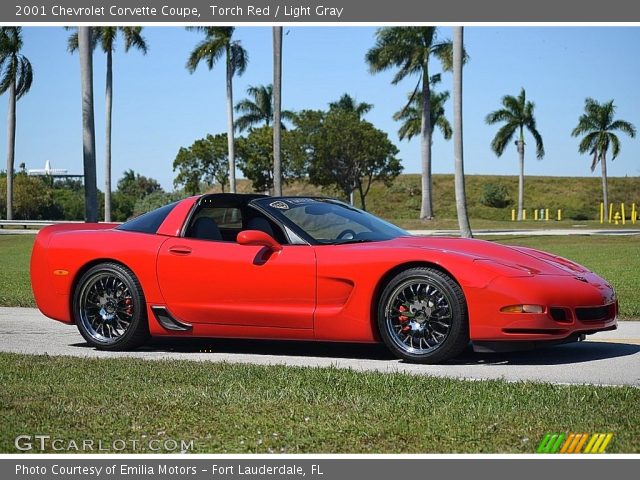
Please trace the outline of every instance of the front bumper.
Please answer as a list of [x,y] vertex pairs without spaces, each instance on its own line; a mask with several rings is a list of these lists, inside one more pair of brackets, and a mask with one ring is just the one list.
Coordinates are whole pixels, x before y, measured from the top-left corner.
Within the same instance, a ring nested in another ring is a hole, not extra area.
[[[545,341],[556,342],[602,331],[615,329],[617,324],[618,304],[614,290],[606,281],[591,272],[578,276],[569,276],[539,275],[528,277],[497,277],[486,288],[465,290],[469,307],[470,337],[473,342],[510,341]],[[520,304],[540,305],[544,307],[543,313],[507,313],[499,311],[506,306]]]

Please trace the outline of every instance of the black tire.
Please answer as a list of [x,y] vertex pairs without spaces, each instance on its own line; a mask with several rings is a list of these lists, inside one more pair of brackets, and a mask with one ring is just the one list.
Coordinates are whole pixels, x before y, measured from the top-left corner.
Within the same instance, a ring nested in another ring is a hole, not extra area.
[[80,333],[88,343],[97,349],[115,351],[133,349],[144,343],[149,337],[145,298],[140,283],[131,270],[117,263],[105,262],[92,267],[85,272],[76,284],[73,295],[73,317]]
[[394,355],[408,362],[430,364],[442,362],[453,358],[462,353],[469,343],[468,313],[465,298],[461,288],[448,274],[434,268],[420,267],[405,270],[396,275],[385,287],[380,296],[377,311],[377,325],[382,340]]

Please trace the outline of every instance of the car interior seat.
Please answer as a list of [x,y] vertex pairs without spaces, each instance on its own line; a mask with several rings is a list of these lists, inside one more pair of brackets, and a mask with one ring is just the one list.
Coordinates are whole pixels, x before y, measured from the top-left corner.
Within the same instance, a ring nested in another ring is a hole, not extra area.
[[222,235],[216,223],[212,218],[208,217],[199,217],[194,223],[191,229],[191,237],[200,239],[213,240],[223,240]]
[[274,238],[276,238],[274,231],[269,221],[264,218],[260,217],[254,217],[247,220],[246,230],[256,230],[261,231],[269,235]]

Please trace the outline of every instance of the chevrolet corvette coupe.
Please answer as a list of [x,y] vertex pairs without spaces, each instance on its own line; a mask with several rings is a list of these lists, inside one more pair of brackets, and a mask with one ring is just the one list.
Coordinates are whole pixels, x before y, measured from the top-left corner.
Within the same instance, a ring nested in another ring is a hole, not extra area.
[[106,350],[132,349],[153,337],[181,336],[361,342],[383,342],[396,356],[410,362],[433,363],[453,358],[470,344],[478,351],[518,349],[581,340],[588,334],[616,328],[617,302],[615,291],[605,280],[570,260],[530,248],[505,246],[486,241],[457,238],[417,237],[354,207],[328,198],[288,197],[230,194],[211,194],[186,198],[121,224],[63,224],[46,227],[37,234],[31,260],[32,285],[37,305],[47,317],[69,324],[75,324],[86,341],[95,348]]

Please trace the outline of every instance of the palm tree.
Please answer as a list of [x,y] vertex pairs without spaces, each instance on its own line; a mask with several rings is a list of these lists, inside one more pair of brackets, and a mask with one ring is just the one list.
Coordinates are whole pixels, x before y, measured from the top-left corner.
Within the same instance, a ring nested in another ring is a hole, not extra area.
[[1,27],[0,32],[0,95],[9,91],[7,134],[7,220],[13,220],[13,182],[15,155],[16,115],[16,102],[29,91],[33,81],[33,71],[30,61],[20,52],[23,45],[21,27]]
[[[105,222],[111,222],[111,149],[112,111],[113,87],[113,54],[118,33],[121,33],[124,38],[125,44],[125,52],[128,52],[133,46],[144,54],[148,52],[148,47],[144,38],[141,34],[143,27],[112,27],[93,27],[92,32],[94,45],[100,44],[107,57],[105,101],[106,103],[106,127],[105,150],[105,209],[104,216]],[[78,48],[78,35],[76,31],[70,36],[68,44],[68,49],[72,52]]]
[[281,116],[282,70],[282,46],[283,34],[282,27],[273,26],[273,70],[275,90],[273,97],[274,113],[273,142],[273,154],[274,162],[273,166],[274,190],[274,195],[278,196],[282,195],[281,155]]
[[421,141],[422,187],[422,201],[420,219],[433,219],[431,167],[431,138],[432,134],[430,109],[431,101],[429,61],[433,55],[440,60],[444,70],[451,70],[452,64],[452,43],[448,40],[438,41],[436,27],[386,27],[379,29],[376,33],[376,45],[365,54],[372,74],[395,67],[399,68],[391,82],[395,85],[408,76],[418,74],[420,78],[416,87],[416,93],[421,89],[422,97],[422,108],[420,133]]
[[373,105],[365,102],[358,102],[355,98],[345,92],[338,101],[329,103],[330,109],[337,109],[348,112],[354,112],[360,117],[361,117],[373,109]]
[[[408,95],[410,102],[404,108],[393,115],[394,120],[403,122],[398,131],[399,140],[410,140],[421,133],[422,105],[422,96],[421,92],[412,92]],[[445,115],[445,104],[450,96],[449,91],[437,92],[432,89],[430,97],[430,125],[433,142],[433,132],[436,127],[440,130],[444,138],[448,141],[452,136],[452,129],[448,120]],[[431,88],[440,81],[439,76],[433,76],[431,83]]]
[[[252,127],[262,124],[268,126],[274,123],[275,109],[275,97],[273,84],[266,85],[250,86],[246,89],[249,97],[238,102],[235,107],[235,112],[243,114],[235,120],[235,128],[239,131],[245,131]],[[286,110],[280,111],[281,120],[293,120],[295,116],[291,111]]]
[[464,57],[463,48],[463,26],[453,28],[453,73],[454,103],[454,169],[455,187],[456,207],[461,237],[471,238],[472,234],[467,211],[464,170],[463,131],[462,106],[462,81]]
[[93,48],[92,32],[91,27],[78,27],[78,43],[80,63],[82,104],[83,146],[83,158],[85,191],[85,221],[90,222],[97,222],[97,197],[95,143],[94,110],[93,93],[93,65],[92,56]]
[[524,205],[524,168],[525,148],[524,133],[526,128],[536,141],[536,154],[538,159],[543,158],[545,153],[542,138],[537,129],[534,113],[535,103],[526,100],[526,93],[523,87],[518,97],[507,95],[502,98],[502,108],[487,115],[486,124],[505,123],[498,131],[491,144],[492,149],[499,158],[513,138],[517,133],[518,137],[515,143],[519,156],[518,213],[516,218],[522,221]]
[[201,61],[206,62],[207,67],[212,70],[217,61],[223,56],[225,57],[226,69],[227,129],[227,135],[229,158],[229,175],[230,193],[236,193],[235,164],[234,126],[233,117],[233,78],[235,74],[242,75],[246,69],[248,61],[248,54],[239,41],[232,38],[236,27],[200,27],[187,27],[187,29],[199,31],[205,33],[205,38],[199,42],[189,56],[186,66],[190,73],[194,73]]
[[594,171],[598,161],[601,165],[603,197],[604,204],[608,209],[608,189],[606,159],[607,152],[611,146],[613,160],[617,157],[620,151],[620,140],[614,132],[619,131],[627,134],[633,139],[637,133],[633,124],[624,120],[614,119],[616,108],[613,100],[601,104],[591,98],[586,98],[585,103],[585,113],[579,117],[578,124],[571,133],[575,137],[585,135],[580,142],[578,149],[581,154],[588,153],[592,156],[591,171]]

